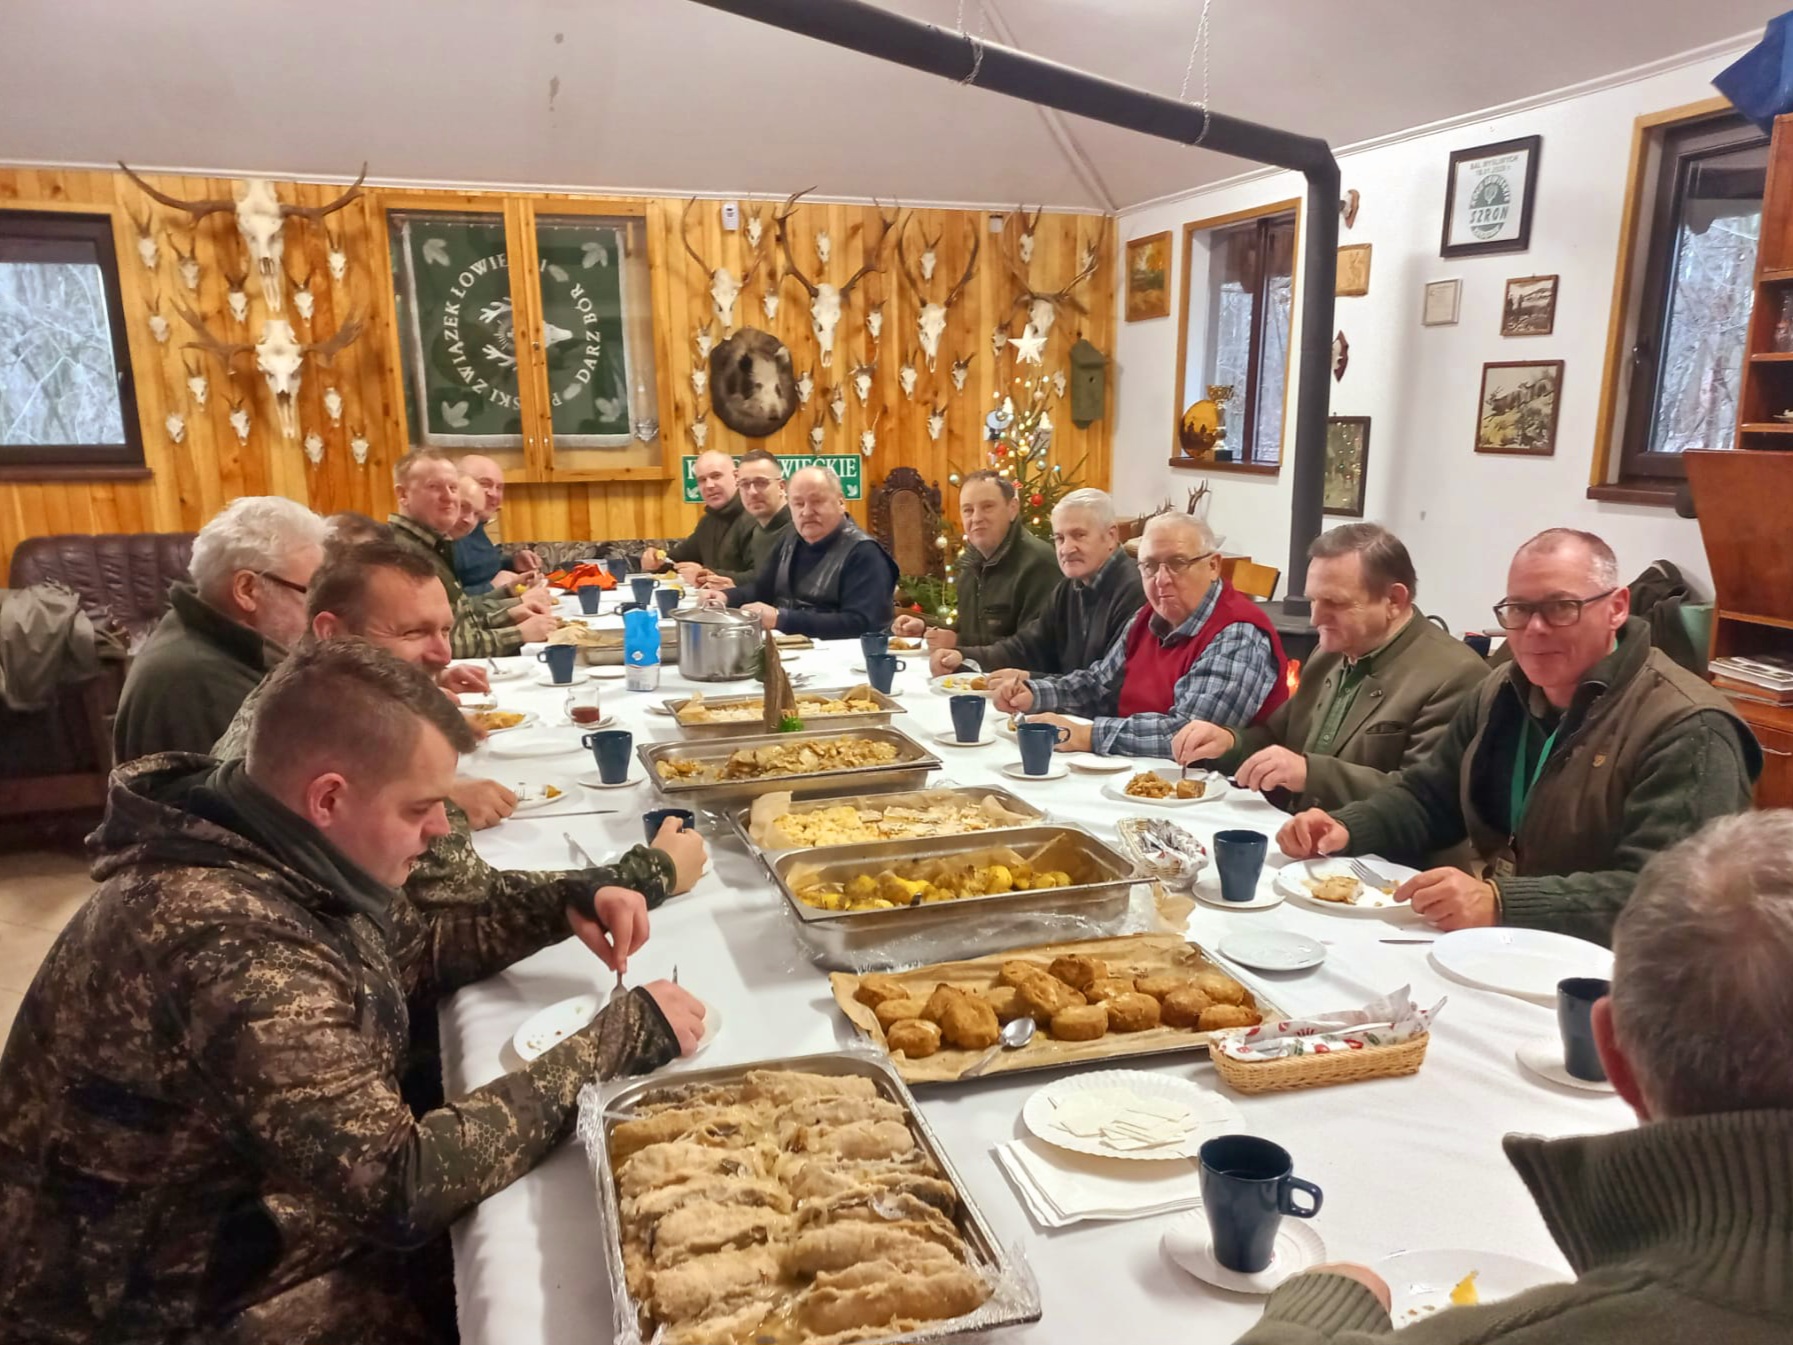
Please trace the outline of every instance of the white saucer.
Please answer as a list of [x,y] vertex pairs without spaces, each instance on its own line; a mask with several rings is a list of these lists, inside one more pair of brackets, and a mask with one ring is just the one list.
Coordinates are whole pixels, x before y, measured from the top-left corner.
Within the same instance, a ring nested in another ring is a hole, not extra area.
[[620,664],[614,665],[595,665],[590,668],[587,675],[592,678],[600,680],[622,680],[626,675],[626,668]]
[[1560,1037],[1540,1037],[1522,1043],[1515,1053],[1519,1064],[1535,1076],[1557,1085],[1586,1091],[1611,1094],[1615,1091],[1610,1081],[1592,1081],[1579,1078],[1566,1071]]
[[485,748],[493,758],[533,758],[546,757],[583,751],[577,740],[570,737],[540,733],[488,742]]
[[994,735],[986,727],[979,738],[971,742],[961,742],[951,730],[933,735],[935,741],[946,746],[960,748],[965,748],[985,746],[993,744],[996,740]]
[[676,717],[673,711],[669,709],[662,703],[652,703],[646,707],[646,713],[654,716],[671,718]]
[[[572,796],[563,788],[556,786],[561,791],[552,798],[537,796],[526,799],[520,797],[513,813],[521,813],[539,810],[548,806],[568,801]],[[540,786],[528,786],[533,789]],[[513,786],[513,792],[518,787]]]
[[1285,1217],[1276,1235],[1271,1262],[1266,1269],[1252,1275],[1223,1268],[1213,1258],[1210,1230],[1205,1210],[1197,1210],[1179,1219],[1164,1233],[1160,1244],[1165,1255],[1175,1264],[1205,1282],[1233,1292],[1266,1296],[1288,1278],[1325,1261],[1324,1241],[1308,1220]]
[[[531,1062],[564,1039],[592,1022],[608,999],[608,994],[590,993],[563,1000],[533,1014],[516,1030],[511,1043],[517,1055],[526,1062]],[[705,1002],[704,1032],[690,1055],[679,1058],[689,1060],[704,1051],[721,1031],[721,1015],[713,1005]]]
[[1072,770],[1087,774],[1108,775],[1132,769],[1136,764],[1133,760],[1122,757],[1105,756],[1090,752],[1065,753],[1063,759]]
[[579,681],[595,677],[598,670],[594,667],[582,669],[576,668],[572,678],[565,682],[556,682],[552,680],[551,673],[546,669],[539,670],[532,679],[535,685],[551,688],[572,689]]
[[524,676],[531,670],[525,663],[514,663],[507,661],[495,671],[489,663],[483,664],[469,661],[454,666],[467,666],[483,668],[486,672],[489,682],[511,681]]
[[621,784],[610,784],[603,782],[597,772],[593,772],[577,777],[577,783],[587,788],[597,790],[613,790],[631,788],[643,782],[646,777],[638,773],[633,773]]
[[1252,900],[1245,902],[1226,901],[1221,894],[1217,876],[1210,867],[1204,870],[1202,877],[1205,881],[1198,881],[1191,891],[1196,900],[1205,905],[1218,909],[1232,911],[1249,911],[1270,909],[1284,902],[1284,895],[1272,885],[1260,884]]
[[1287,972],[1304,970],[1318,966],[1326,960],[1325,946],[1308,936],[1284,930],[1241,930],[1227,936],[1219,943],[1217,951],[1226,958],[1252,969],[1270,972]]
[[1026,781],[1045,781],[1065,778],[1068,774],[1068,770],[1062,760],[1055,758],[1049,771],[1043,775],[1031,775],[1025,772],[1020,762],[1007,764],[1001,768],[1002,774],[1014,779]]

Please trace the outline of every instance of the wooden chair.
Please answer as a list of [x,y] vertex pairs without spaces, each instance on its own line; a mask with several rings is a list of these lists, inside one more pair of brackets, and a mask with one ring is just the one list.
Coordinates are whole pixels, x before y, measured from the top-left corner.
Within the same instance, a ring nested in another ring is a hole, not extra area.
[[946,556],[937,543],[941,527],[942,498],[939,486],[928,484],[918,471],[909,467],[896,467],[874,488],[869,510],[873,533],[898,564],[900,575],[944,577]]
[[1272,598],[1280,578],[1280,570],[1269,566],[1258,564],[1247,558],[1241,558],[1234,564],[1230,578],[1233,585],[1237,590],[1256,599],[1267,601]]

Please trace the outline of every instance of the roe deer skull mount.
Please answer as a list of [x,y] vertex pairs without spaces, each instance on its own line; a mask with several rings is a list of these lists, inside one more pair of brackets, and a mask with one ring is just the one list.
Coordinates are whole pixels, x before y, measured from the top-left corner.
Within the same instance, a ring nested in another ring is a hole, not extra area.
[[245,288],[247,280],[247,267],[234,272],[227,266],[222,267],[227,286],[227,304],[233,319],[240,324],[246,321],[248,310],[248,301]]
[[870,426],[861,431],[859,437],[859,445],[862,456],[868,458],[873,457],[876,446],[876,429],[884,410],[880,408],[873,418]]
[[1044,207],[1037,208],[1030,216],[1024,206],[1018,206],[1015,214],[1021,225],[1017,243],[1017,250],[1024,265],[1030,264],[1034,249],[1035,235]]
[[899,368],[899,385],[905,398],[912,400],[918,379],[918,371],[916,365],[916,356],[911,352]]
[[153,232],[153,212],[147,211],[141,219],[127,208],[126,213],[132,224],[136,235],[136,246],[141,263],[147,270],[155,271],[159,258],[159,248]]
[[915,297],[919,310],[917,319],[919,338],[930,373],[935,369],[940,343],[951,308],[962,296],[974,272],[981,243],[977,233],[973,233],[973,244],[964,274],[941,303],[930,302],[922,292],[922,283],[910,271],[904,249],[903,232],[899,231],[896,247],[902,275]]
[[859,364],[852,369],[849,375],[856,395],[862,406],[867,402],[871,388],[877,362],[875,358],[868,363]]
[[946,413],[944,406],[931,406],[927,421],[927,429],[931,441],[938,441],[945,425]]
[[805,370],[797,377],[796,386],[799,404],[806,406],[814,392],[814,378],[811,371]]
[[186,386],[197,409],[202,410],[206,407],[209,393],[209,383],[204,374],[189,364],[183,356],[182,363]]
[[1073,296],[1073,291],[1093,276],[1100,258],[1100,250],[1098,246],[1080,250],[1083,254],[1080,268],[1061,289],[1053,291],[1036,290],[1023,270],[1005,252],[1004,260],[1017,284],[1019,292],[1010,313],[1011,322],[1015,311],[1027,307],[1029,324],[1042,339],[1049,335],[1060,308],[1067,305],[1082,313],[1087,313],[1085,306]]
[[177,271],[186,289],[190,292],[196,292],[200,276],[200,268],[196,258],[196,241],[191,251],[183,253],[171,233],[169,239],[170,247],[176,258]]
[[951,368],[951,378],[955,391],[963,391],[970,367],[975,357],[974,353],[954,361]]
[[327,250],[327,267],[331,278],[340,282],[346,275],[347,257],[342,237],[326,225],[325,231]]

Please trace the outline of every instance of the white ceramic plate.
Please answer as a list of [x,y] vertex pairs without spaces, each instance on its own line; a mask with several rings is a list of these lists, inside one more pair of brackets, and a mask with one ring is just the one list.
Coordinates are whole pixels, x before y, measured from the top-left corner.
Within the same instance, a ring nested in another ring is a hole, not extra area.
[[504,660],[495,671],[489,663],[479,663],[471,662],[454,666],[469,666],[483,669],[487,674],[489,682],[513,681],[524,677],[530,670],[527,662],[521,661]]
[[[1029,1131],[1041,1140],[1056,1147],[1093,1156],[1131,1160],[1195,1159],[1206,1140],[1240,1129],[1244,1117],[1232,1101],[1189,1080],[1166,1074],[1137,1070],[1108,1070],[1062,1078],[1035,1091],[1024,1104],[1023,1120]],[[1104,1142],[1104,1137],[1079,1135],[1061,1128],[1053,1119],[1058,1106],[1078,1095],[1119,1088],[1148,1101],[1171,1103],[1186,1109],[1193,1128],[1177,1142],[1150,1149],[1120,1148]]]
[[996,738],[986,727],[979,738],[971,742],[960,742],[954,732],[950,730],[933,735],[934,741],[946,746],[958,748],[965,748],[987,746],[995,743]]
[[541,758],[585,751],[575,737],[562,733],[548,733],[544,732],[519,737],[505,738],[489,742],[486,749],[492,757],[518,759]]
[[990,693],[988,689],[980,690],[974,689],[971,684],[975,680],[986,680],[983,673],[952,673],[929,679],[930,689],[939,695],[946,696],[965,694],[989,697]]
[[1072,770],[1088,774],[1107,775],[1129,770],[1137,763],[1123,757],[1104,756],[1091,752],[1075,752],[1063,754],[1063,759]]
[[1434,965],[1451,977],[1469,984],[1554,1006],[1558,981],[1573,977],[1610,978],[1613,965],[1612,952],[1592,943],[1554,932],[1520,928],[1492,927],[1462,930],[1441,935],[1433,945],[1429,955]]
[[675,714],[662,703],[651,703],[646,708],[646,713],[652,715],[660,717],[674,718]]
[[1318,966],[1325,961],[1326,954],[1324,946],[1310,937],[1289,931],[1275,930],[1241,931],[1229,935],[1219,943],[1217,951],[1224,957],[1252,969],[1270,972],[1293,972]]
[[[514,811],[518,813],[536,811],[558,803],[566,802],[570,796],[567,790],[560,786],[554,786],[559,792],[552,797],[547,797],[541,793],[543,785],[511,785],[519,795],[519,800]],[[523,797],[523,790],[533,791],[533,797]]]
[[594,771],[577,777],[577,783],[587,788],[597,790],[613,790],[631,788],[642,783],[646,777],[638,772],[631,773],[624,782],[617,784],[608,784],[602,781],[598,773]]
[[500,735],[514,732],[531,727],[539,721],[539,715],[533,711],[523,711],[523,717],[519,723],[503,728],[494,728],[487,731],[488,739],[494,738]]
[[626,668],[620,664],[615,665],[595,665],[590,668],[587,675],[593,679],[602,680],[622,680],[626,675]]
[[1591,1092],[1611,1094],[1615,1091],[1610,1081],[1584,1080],[1569,1073],[1565,1067],[1563,1046],[1559,1036],[1534,1038],[1521,1044],[1515,1054],[1519,1064],[1536,1077],[1557,1085]]
[[1024,771],[1022,764],[1018,762],[1007,764],[1001,768],[1003,774],[1011,778],[1024,781],[1043,781],[1061,779],[1068,775],[1068,771],[1062,760],[1055,758],[1046,774],[1037,776],[1028,774]]
[[598,675],[598,670],[597,667],[575,668],[573,676],[568,682],[554,682],[550,670],[544,668],[538,671],[532,680],[536,685],[550,688],[569,689],[582,680],[594,678]]
[[1325,1260],[1325,1244],[1308,1219],[1284,1218],[1276,1236],[1271,1263],[1266,1269],[1253,1275],[1224,1269],[1213,1259],[1211,1237],[1205,1210],[1197,1210],[1178,1219],[1162,1236],[1161,1245],[1164,1254],[1175,1264],[1204,1282],[1233,1292],[1255,1295],[1268,1295],[1286,1279]]
[[[532,1061],[563,1039],[589,1024],[607,1001],[609,995],[593,993],[569,998],[543,1009],[525,1021],[513,1036],[512,1045],[518,1056],[526,1062]],[[720,1032],[722,1021],[718,1009],[706,1002],[703,1034],[691,1054],[679,1059],[688,1060],[703,1052]]]
[[1568,1274],[1508,1255],[1467,1250],[1402,1251],[1377,1261],[1371,1268],[1388,1283],[1391,1293],[1391,1317],[1397,1329],[1450,1308],[1450,1293],[1470,1272],[1475,1272],[1479,1303],[1493,1303],[1540,1286],[1567,1281]]
[[[1361,882],[1357,902],[1349,904],[1320,901],[1306,885],[1308,879],[1321,880],[1336,876],[1353,877],[1348,861],[1340,858],[1326,858],[1288,863],[1278,872],[1275,881],[1276,887],[1299,904],[1335,915],[1361,917],[1418,919],[1406,904],[1397,902],[1389,895]],[[1362,860],[1369,868],[1398,885],[1417,875],[1418,871],[1374,856],[1363,856]]]
[[[1209,772],[1192,772],[1192,777],[1204,780],[1207,788],[1200,799],[1153,799],[1126,794],[1125,788],[1132,775],[1123,780],[1117,777],[1102,788],[1103,795],[1129,805],[1148,806],[1166,808],[1189,808],[1225,799],[1230,791],[1224,776]],[[1133,772],[1154,774],[1174,785],[1182,775],[1179,768],[1138,769]],[[1131,766],[1137,767],[1137,762],[1129,762]]]

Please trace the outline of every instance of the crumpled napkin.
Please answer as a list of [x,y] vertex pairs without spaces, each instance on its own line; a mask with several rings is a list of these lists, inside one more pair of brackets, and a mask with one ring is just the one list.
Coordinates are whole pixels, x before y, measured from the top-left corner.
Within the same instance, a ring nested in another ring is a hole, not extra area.
[[1336,1011],[1309,1018],[1266,1022],[1251,1028],[1232,1029],[1211,1034],[1212,1047],[1234,1060],[1250,1062],[1398,1044],[1429,1031],[1430,1023],[1447,1001],[1444,997],[1428,1010],[1416,1007],[1410,1000],[1410,987],[1405,986],[1360,1008]]

